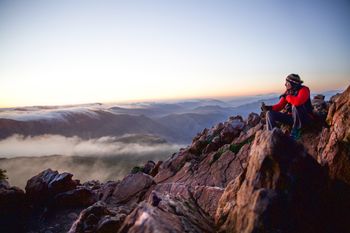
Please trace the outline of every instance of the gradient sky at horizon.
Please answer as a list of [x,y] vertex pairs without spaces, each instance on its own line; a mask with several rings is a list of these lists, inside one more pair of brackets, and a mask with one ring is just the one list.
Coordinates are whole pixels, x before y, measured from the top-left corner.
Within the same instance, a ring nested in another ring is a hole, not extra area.
[[343,88],[350,84],[350,1],[223,1],[189,0],[167,1],[96,1],[86,0],[64,1],[8,1],[0,0],[0,107],[39,105],[72,104],[94,102],[116,102],[120,101],[233,96],[283,91],[285,76],[293,72],[298,73],[309,87],[314,91],[318,91]]

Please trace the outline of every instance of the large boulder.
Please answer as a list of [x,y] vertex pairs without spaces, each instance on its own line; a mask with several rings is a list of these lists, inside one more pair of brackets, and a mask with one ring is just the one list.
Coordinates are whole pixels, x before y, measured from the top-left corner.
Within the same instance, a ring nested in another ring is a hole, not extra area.
[[332,100],[334,101],[331,105],[327,117],[327,122],[330,128],[324,128],[321,137],[320,141],[318,145],[318,161],[323,165],[329,167],[329,173],[332,178],[341,180],[347,184],[350,185],[350,113],[350,85],[343,93]]
[[302,146],[294,143],[289,137],[284,135],[280,130],[276,129],[271,132],[267,131],[257,133],[253,146],[251,149],[248,166],[246,170],[226,187],[225,191],[220,200],[216,215],[216,222],[220,228],[220,232],[240,232],[244,233],[255,232],[322,232],[323,228],[323,220],[321,213],[324,213],[323,204],[327,181],[320,165],[310,156],[306,154]]
[[144,195],[144,194],[151,185],[155,184],[152,176],[146,174],[142,172],[139,172],[135,174],[130,174],[124,178],[121,182],[117,184],[112,194],[108,199],[107,197],[107,202],[112,202],[116,204],[126,203],[130,201],[137,201],[140,196]]
[[126,217],[137,205],[143,199],[148,188],[154,184],[153,177],[142,172],[139,172],[135,174],[130,174],[121,181],[119,182],[109,182],[105,185],[101,185],[101,191],[99,196],[101,201],[98,202],[82,211],[79,217],[72,226],[69,232],[72,233],[95,232],[99,233],[116,232]]
[[91,205],[97,201],[97,194],[92,191],[92,190],[85,187],[80,187],[66,192],[65,192],[57,194],[54,198],[54,201],[55,205],[61,208],[72,207],[87,206]]
[[247,124],[250,128],[255,127],[259,122],[260,124],[261,118],[258,114],[254,113],[250,113],[247,119]]
[[68,233],[83,233],[87,232],[106,233],[112,233],[117,231],[121,225],[124,220],[126,216],[130,211],[122,208],[108,206],[106,203],[99,201],[93,205],[83,210],[80,214],[78,218],[73,224]]
[[198,208],[194,202],[171,195],[166,195],[156,192],[152,192],[152,193],[147,200],[139,204],[125,220],[118,232],[121,233],[135,233],[140,232],[144,233],[159,232],[165,233],[188,232],[198,233],[205,232],[215,232],[214,225],[208,217]]
[[175,197],[180,198],[184,201],[190,201],[194,203],[199,208],[208,216],[212,219],[214,219],[215,214],[218,202],[224,190],[224,189],[219,187],[203,186],[200,185],[194,186],[182,183],[178,183],[162,183],[157,185],[150,188],[145,196],[145,199],[148,199],[150,195],[154,192],[160,193],[163,195],[170,195]]
[[50,169],[44,171],[28,180],[25,188],[27,197],[30,202],[34,204],[42,204],[53,198],[56,194],[64,192],[75,189],[78,184],[79,184],[79,180],[72,180],[72,174],[64,172],[60,174],[58,171],[54,171]]
[[226,144],[231,143],[233,139],[239,135],[242,130],[241,125],[234,125],[233,123],[225,122],[224,126],[225,126],[223,130],[220,133],[220,138],[222,142],[222,144]]

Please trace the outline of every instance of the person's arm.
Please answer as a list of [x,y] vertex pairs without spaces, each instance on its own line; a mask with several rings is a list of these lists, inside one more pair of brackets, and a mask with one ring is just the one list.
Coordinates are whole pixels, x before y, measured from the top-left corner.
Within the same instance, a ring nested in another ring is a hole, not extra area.
[[284,108],[287,103],[286,98],[282,97],[283,98],[280,98],[279,102],[276,104],[272,106],[272,110],[275,111],[280,111]]
[[307,101],[310,96],[310,93],[309,88],[305,87],[304,87],[300,89],[297,96],[289,95],[286,97],[286,101],[290,103],[295,106],[299,106],[303,104]]

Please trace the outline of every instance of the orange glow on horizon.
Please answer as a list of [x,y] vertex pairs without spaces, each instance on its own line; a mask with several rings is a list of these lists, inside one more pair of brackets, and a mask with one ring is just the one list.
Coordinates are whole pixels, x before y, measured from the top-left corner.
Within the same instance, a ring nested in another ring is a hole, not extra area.
[[[278,94],[284,92],[284,81],[282,78],[280,81],[274,82],[270,81],[271,85],[263,85],[258,82],[256,83],[262,85],[251,85],[244,89],[237,85],[232,85],[232,83],[227,83],[225,88],[221,85],[213,86],[209,87],[205,86],[195,86],[195,88],[189,89],[194,85],[184,86],[184,88],[177,86],[175,90],[169,91],[160,87],[159,88],[159,92],[156,92],[156,88],[141,93],[136,96],[128,98],[125,94],[120,97],[115,97],[111,95],[104,96],[103,90],[87,98],[83,96],[87,92],[78,92],[70,96],[59,96],[52,94],[51,98],[41,98],[46,93],[31,96],[28,92],[26,98],[18,95],[12,98],[2,98],[0,101],[0,108],[9,108],[25,106],[50,106],[75,105],[93,103],[126,103],[139,102],[184,101],[190,99],[225,99],[250,96],[269,94]],[[330,79],[327,83],[326,81],[327,86],[323,85],[326,83],[319,83],[315,81],[308,82],[308,80],[304,79],[305,83],[304,84],[310,88],[311,92],[315,93],[330,90],[338,90],[345,89],[350,83],[338,82],[334,82]]]

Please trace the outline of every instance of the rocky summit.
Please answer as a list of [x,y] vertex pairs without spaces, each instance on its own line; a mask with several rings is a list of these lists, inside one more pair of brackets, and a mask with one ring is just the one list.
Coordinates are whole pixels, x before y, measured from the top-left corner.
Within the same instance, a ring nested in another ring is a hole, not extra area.
[[123,180],[104,183],[93,181],[83,183],[73,179],[73,174],[59,172],[48,169],[28,180],[25,191],[11,185],[3,179],[0,183],[0,232],[41,232],[46,233],[67,232],[71,233],[178,232],[300,233],[318,233],[350,232],[349,210],[350,203],[350,86],[343,93],[335,96],[326,102],[323,96],[317,95],[312,101],[316,117],[314,123],[303,131],[301,139],[295,142],[288,135],[288,127],[282,126],[271,131],[265,130],[264,116],[252,112],[246,120],[239,116],[233,116],[209,129],[205,129],[193,138],[192,144],[174,154],[165,161],[149,161],[142,167],[135,167]]

